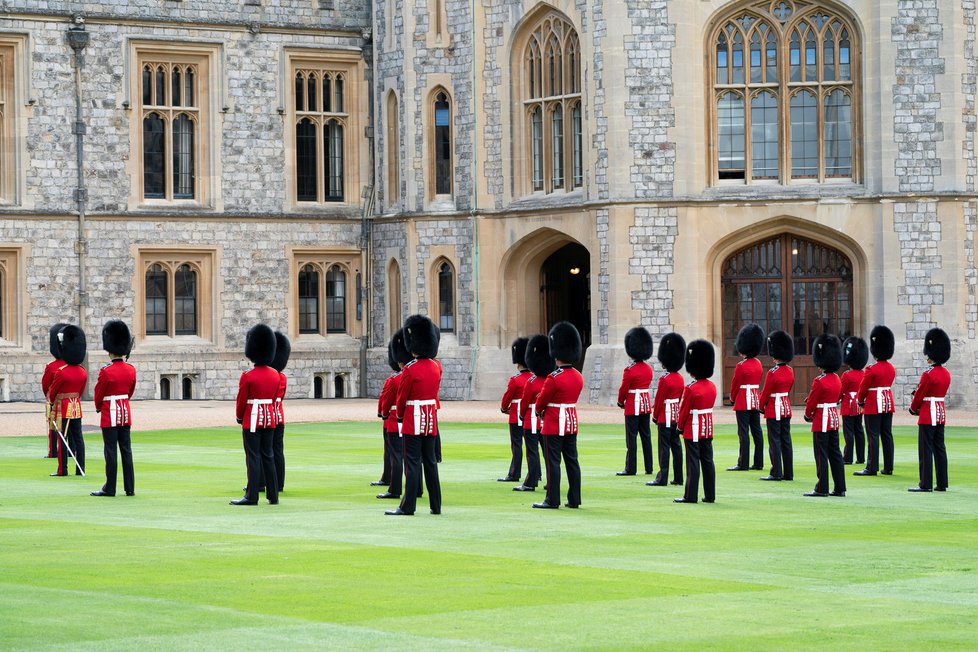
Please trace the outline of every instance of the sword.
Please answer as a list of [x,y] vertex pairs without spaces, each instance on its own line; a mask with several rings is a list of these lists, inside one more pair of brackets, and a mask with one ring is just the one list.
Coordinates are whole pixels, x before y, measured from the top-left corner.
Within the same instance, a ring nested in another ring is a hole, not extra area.
[[[55,431],[58,435],[69,454],[76,465],[76,467],[83,477],[87,477],[83,468],[82,468],[75,455],[68,444],[65,436],[60,429],[57,428],[56,424],[52,422]],[[72,420],[70,419],[65,420],[65,425]]]

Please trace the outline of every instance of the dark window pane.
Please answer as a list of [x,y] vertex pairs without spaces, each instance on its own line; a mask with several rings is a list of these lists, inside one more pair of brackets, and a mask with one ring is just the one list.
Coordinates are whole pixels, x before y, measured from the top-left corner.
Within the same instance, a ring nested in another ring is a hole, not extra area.
[[532,136],[532,167],[533,173],[532,182],[534,191],[538,191],[543,190],[543,141],[542,110],[540,106],[536,106],[531,114]]
[[145,198],[164,198],[165,194],[164,175],[165,147],[164,122],[157,113],[151,113],[143,119],[143,162],[144,184],[143,189]]
[[147,272],[145,280],[145,326],[147,335],[167,335],[167,276],[161,265],[152,265]]
[[176,272],[174,279],[174,303],[175,335],[197,335],[197,273],[188,265],[181,265]]
[[185,72],[184,79],[184,93],[183,98],[184,106],[192,107],[195,106],[195,78],[193,67],[188,67]]
[[174,119],[173,130],[173,198],[178,199],[193,199],[195,192],[194,163],[194,123],[187,115],[181,114]]
[[852,172],[852,115],[850,97],[841,90],[835,90],[825,98],[824,124],[825,176],[830,177],[850,177]]
[[754,97],[751,106],[752,177],[756,179],[778,179],[778,127],[777,104],[775,97],[772,93],[763,92]]
[[451,194],[452,190],[451,147],[450,124],[450,109],[447,97],[443,92],[437,96],[435,103],[435,162],[436,194]]
[[718,154],[719,158],[718,162],[719,178],[724,179],[743,179],[745,175],[744,167],[745,149],[745,120],[743,99],[733,93],[725,93],[718,99],[718,129],[719,143]]
[[152,105],[152,74],[149,66],[144,66],[142,73],[142,78],[141,82],[142,86],[142,104],[145,106]]
[[296,111],[306,111],[305,90],[304,77],[300,74],[297,74],[295,80],[295,103]]
[[346,331],[346,295],[345,291],[346,275],[339,266],[332,266],[326,276],[327,328],[327,333],[342,333]]
[[344,102],[344,81],[342,76],[337,76],[335,80],[335,105],[332,111],[339,113],[343,112]]
[[453,332],[455,327],[454,310],[454,273],[452,268],[449,264],[445,263],[440,266],[438,275],[439,309],[439,327],[442,332]]
[[803,90],[792,97],[790,110],[791,128],[791,144],[792,178],[816,178],[818,174],[819,157],[818,152],[818,141],[817,106],[814,94]]
[[155,85],[156,87],[155,103],[159,106],[163,106],[167,105],[166,96],[166,77],[164,67],[158,67],[156,73]]
[[296,191],[297,201],[317,201],[316,180],[317,173],[316,140],[316,128],[313,122],[308,119],[302,119],[296,127],[296,176],[297,186]]
[[319,274],[312,265],[305,265],[299,273],[298,279],[299,323],[299,333],[304,334],[312,334],[319,333]]
[[308,89],[307,97],[308,101],[307,110],[311,111],[315,111],[318,109],[317,102],[318,97],[317,82],[316,78],[314,74],[310,74],[307,81]]
[[174,67],[171,73],[171,95],[172,105],[177,106],[181,106],[181,92],[182,88],[181,77],[181,73],[179,67]]
[[325,172],[325,195],[326,201],[343,201],[344,197],[343,188],[343,128],[341,124],[333,119],[326,123],[324,134]]
[[563,135],[564,131],[562,106],[558,104],[555,108],[551,117],[552,170],[552,177],[551,182],[553,188],[564,188],[564,140]]

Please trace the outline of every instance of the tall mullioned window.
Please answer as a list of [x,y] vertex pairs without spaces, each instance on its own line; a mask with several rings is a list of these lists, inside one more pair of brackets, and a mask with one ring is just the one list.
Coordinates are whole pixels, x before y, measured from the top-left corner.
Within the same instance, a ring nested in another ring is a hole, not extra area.
[[452,264],[444,260],[436,263],[437,283],[438,324],[441,332],[455,332],[455,272]]
[[295,71],[293,82],[295,118],[295,195],[298,202],[345,202],[344,171],[346,160],[344,141],[349,115],[346,97],[347,73],[323,67],[303,67]]
[[198,298],[199,271],[197,267],[186,263],[175,265],[171,263],[163,262],[149,265],[144,275],[145,284],[144,299],[144,326],[146,335],[175,336],[198,335]]
[[295,309],[293,321],[294,331],[301,335],[312,335],[353,334],[356,316],[350,312],[356,307],[356,300],[352,306],[348,298],[359,274],[359,254],[354,252],[303,250],[294,253],[294,271],[292,293]]
[[522,82],[522,107],[525,126],[522,146],[529,164],[523,168],[526,192],[540,192],[569,191],[583,186],[583,127],[581,101],[580,42],[576,31],[566,19],[555,13],[549,13],[529,26],[520,65],[519,78]]
[[142,154],[143,198],[175,200],[197,198],[197,183],[200,135],[200,120],[199,67],[196,63],[181,63],[169,61],[144,61],[141,67],[139,87],[142,128]]
[[709,73],[713,89],[709,108],[713,126],[711,137],[715,154],[710,158],[714,182],[770,182],[858,180],[858,118],[859,69],[858,46],[852,20],[839,9],[801,0],[750,0],[725,11],[715,22],[707,43],[711,62]]
[[451,195],[453,191],[452,123],[452,108],[449,96],[444,90],[439,90],[434,93],[432,106],[433,114],[434,175],[435,187],[435,195]]

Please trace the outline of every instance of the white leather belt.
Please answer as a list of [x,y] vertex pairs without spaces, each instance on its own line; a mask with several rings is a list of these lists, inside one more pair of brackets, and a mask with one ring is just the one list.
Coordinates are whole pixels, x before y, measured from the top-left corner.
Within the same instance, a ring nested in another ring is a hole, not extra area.
[[103,399],[110,401],[110,421],[113,427],[120,425],[118,422],[118,401],[130,399],[128,395],[114,395],[112,396],[107,396]]
[[537,424],[538,420],[536,411],[536,407],[535,403],[530,405],[531,417],[531,434],[537,434],[537,430],[538,428]]
[[891,390],[891,387],[874,387],[869,389],[869,391],[875,391],[877,398],[877,409],[878,413],[882,413],[886,407],[886,396],[884,392]]
[[783,393],[773,393],[770,397],[774,400],[775,416],[775,420],[781,421],[783,414],[782,399],[787,397],[790,393],[785,392]]
[[746,393],[746,404],[748,410],[754,410],[758,409],[758,403],[759,399],[757,391],[759,390],[759,385],[742,385],[741,387]]
[[821,432],[827,432],[829,423],[830,409],[835,408],[837,409],[837,403],[824,403],[822,404],[817,404],[817,408],[822,410]]
[[410,400],[405,403],[416,409],[413,410],[414,428],[414,434],[417,435],[421,429],[421,422],[422,412],[421,408],[425,406],[432,406],[436,405],[437,401],[436,399],[428,399],[424,400]]
[[250,425],[250,432],[254,433],[257,427],[258,419],[259,406],[264,405],[270,405],[273,403],[273,399],[250,399],[246,402],[252,406]]
[[514,403],[516,405],[517,423],[518,425],[522,426],[522,414],[520,410],[521,399],[513,399],[510,403],[510,411]]
[[633,389],[628,392],[634,395],[634,412],[636,415],[640,413],[641,403],[641,399],[643,394],[649,394],[649,389]]
[[559,430],[558,435],[565,435],[568,411],[571,409],[576,409],[576,404],[550,404],[549,407],[557,408],[559,409],[558,420],[559,425],[558,428]]
[[692,437],[692,441],[698,442],[700,438],[700,434],[702,417],[707,414],[712,415],[714,409],[710,408],[709,409],[695,410],[696,409],[690,411],[693,420],[692,424],[693,430]]
[[674,399],[667,399],[664,401],[665,421],[665,425],[667,428],[672,427],[672,406],[677,405],[680,401],[679,397]]
[[931,425],[938,425],[937,422],[937,404],[939,403],[943,404],[946,397],[925,397],[923,400],[930,403],[930,409]]

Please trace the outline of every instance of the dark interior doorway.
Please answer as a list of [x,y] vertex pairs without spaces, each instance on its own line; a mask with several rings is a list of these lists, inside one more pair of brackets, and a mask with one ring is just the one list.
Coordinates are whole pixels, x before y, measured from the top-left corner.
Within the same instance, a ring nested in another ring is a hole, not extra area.
[[[585,354],[591,342],[590,267],[590,255],[586,248],[576,243],[569,243],[550,255],[541,267],[541,298],[542,320],[547,331],[558,321],[567,321],[575,325],[581,334]],[[584,355],[575,366],[583,368]]]

